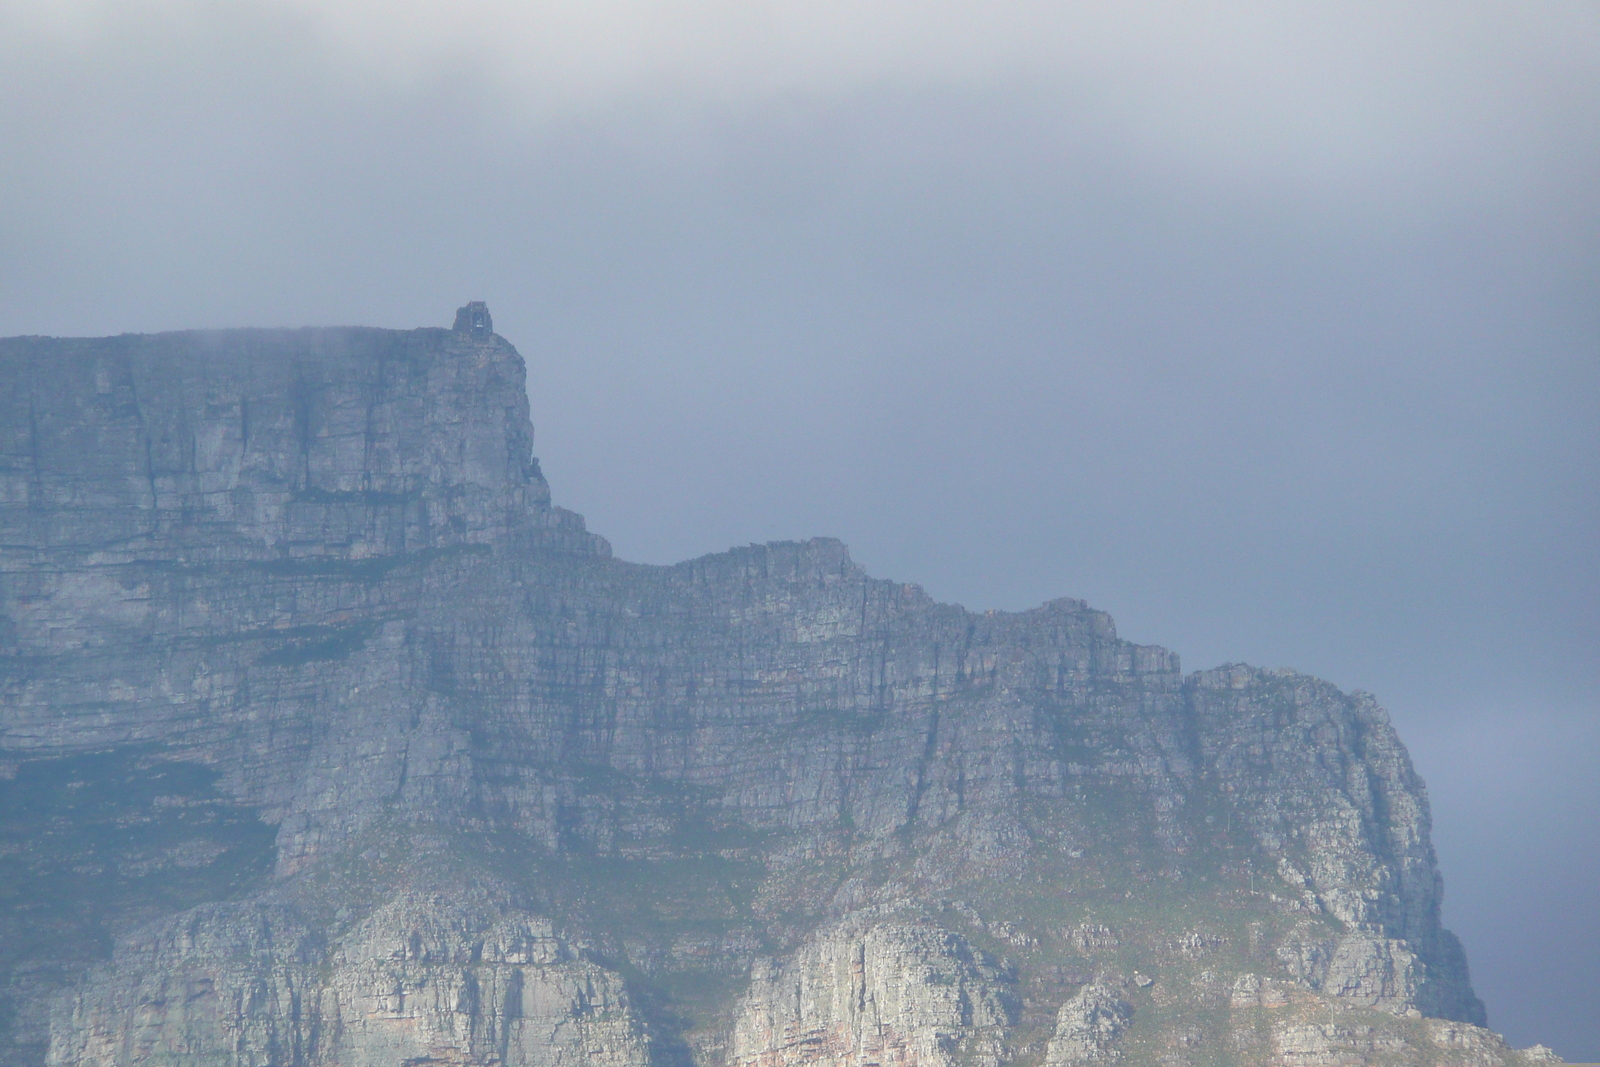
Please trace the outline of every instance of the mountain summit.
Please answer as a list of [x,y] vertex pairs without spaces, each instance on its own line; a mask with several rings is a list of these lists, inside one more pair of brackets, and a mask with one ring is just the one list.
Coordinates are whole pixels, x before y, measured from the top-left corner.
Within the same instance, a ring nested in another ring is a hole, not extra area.
[[864,573],[832,539],[750,546],[664,568],[620,562],[578,516],[554,506],[533,451],[523,361],[476,302],[448,330],[302,329],[0,340],[0,1062],[58,1067],[424,1067],[1067,1067],[1103,1064],[1530,1064],[1554,1059],[1541,1047],[1519,1053],[1488,1031],[1457,940],[1442,927],[1426,795],[1388,718],[1374,700],[1295,673],[1234,665],[1184,675],[1173,652],[1120,640],[1109,615],[1064,598],[1027,612],[973,614]]

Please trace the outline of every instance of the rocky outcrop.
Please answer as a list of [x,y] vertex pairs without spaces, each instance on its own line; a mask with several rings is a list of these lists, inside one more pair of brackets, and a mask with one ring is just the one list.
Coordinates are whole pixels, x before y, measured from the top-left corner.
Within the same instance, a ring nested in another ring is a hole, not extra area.
[[233,331],[85,340],[0,341],[0,887],[0,1060],[24,1065],[600,1064],[621,1067],[1157,1062],[1311,1063],[1379,1055],[1403,1062],[1527,1063],[1487,1033],[1459,946],[1443,927],[1425,792],[1381,707],[1306,676],[1234,666],[1184,676],[1174,653],[1120,640],[1109,616],[1069,599],[1026,612],[973,614],[863,573],[835,540],[751,546],[665,568],[625,564],[551,499],[531,446],[522,360],[471,304],[452,330]]
[[1112,1063],[1122,1058],[1116,1043],[1132,1022],[1135,1008],[1126,998],[1127,989],[1105,981],[1087,984],[1062,1006],[1058,1014],[1055,1030],[1048,1046],[1045,1061],[1048,1067],[1069,1067],[1081,1064]]
[[735,1067],[799,1067],[816,1064],[862,1067],[868,1064],[894,1064],[909,1067],[947,1067],[957,1063],[998,1064],[1002,1036],[1013,1015],[1006,976],[961,937],[931,924],[900,921],[867,922],[849,921],[815,936],[780,967],[763,960],[752,970],[751,989],[742,1000],[733,1031],[729,1063]]
[[1441,881],[1431,843],[1427,795],[1385,713],[1367,693],[1344,695],[1328,684],[1290,672],[1270,672],[1235,666],[1197,673],[1190,684],[1204,759],[1216,770],[1220,787],[1273,861],[1278,875],[1309,913],[1328,913],[1340,922],[1336,933],[1297,931],[1278,951],[1284,964],[1312,987],[1397,1012],[1409,1009],[1484,1024],[1485,1010],[1470,990],[1460,942],[1439,924]]
[[317,971],[326,947],[294,911],[268,905],[204,905],[124,937],[111,962],[93,970],[79,993],[57,1000],[48,1064],[103,1067],[138,1062],[185,1064],[234,1063],[304,1063],[315,1050],[319,1035]]
[[420,896],[408,894],[374,911],[342,940],[333,955],[331,975],[326,982],[327,1049],[313,1062],[368,1067],[398,1063],[492,1063],[518,1067],[567,1067],[595,1063],[642,1067],[649,1062],[646,1034],[620,976],[582,958],[554,934],[551,924],[521,915],[501,916],[463,904],[458,893]]
[[245,904],[203,907],[124,939],[112,961],[92,971],[77,994],[59,1000],[49,1064],[105,1066],[133,1063],[377,1065],[443,1063],[552,1067],[599,1062],[641,1067],[650,1062],[647,1036],[621,977],[585,958],[543,921],[470,891],[402,892],[342,931],[331,944],[309,930],[305,918],[289,908]]
[[1478,1027],[1435,1021],[1394,1030],[1357,1021],[1319,1020],[1301,1018],[1276,1025],[1271,1033],[1272,1051],[1277,1062],[1308,1067],[1359,1067],[1378,1062],[1458,1064],[1463,1065],[1538,1064],[1551,1062],[1551,1052],[1540,1045],[1520,1052],[1511,1049],[1495,1035]]

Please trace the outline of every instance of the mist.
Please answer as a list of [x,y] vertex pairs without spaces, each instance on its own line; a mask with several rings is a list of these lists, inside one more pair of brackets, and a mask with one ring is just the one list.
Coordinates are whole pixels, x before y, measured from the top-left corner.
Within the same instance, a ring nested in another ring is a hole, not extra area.
[[1376,695],[1391,710],[1432,795],[1449,924],[1462,937],[1493,1027],[1521,1046],[1542,1040],[1571,1061],[1600,1059],[1600,846],[1600,8],[1578,3],[1237,3],[1214,7],[1155,1],[1135,4],[600,4],[11,4],[0,6],[0,334],[80,335],[246,325],[447,325],[457,304],[481,298],[528,360],[538,453],[556,495],[629,559],[664,563],[765,539],[839,536],[870,571],[974,608],[1020,609],[1067,594],[1113,613],[1124,636],[1177,649],[1189,670],[1235,661],[1294,667]]

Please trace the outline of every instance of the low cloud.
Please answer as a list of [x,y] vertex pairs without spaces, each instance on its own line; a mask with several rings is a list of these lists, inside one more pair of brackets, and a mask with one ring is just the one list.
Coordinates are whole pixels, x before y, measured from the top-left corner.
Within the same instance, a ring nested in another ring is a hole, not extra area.
[[790,94],[832,101],[888,86],[982,92],[1009,84],[1055,121],[1038,131],[1070,150],[1090,127],[1157,165],[1257,190],[1288,185],[1315,195],[1503,196],[1595,159],[1600,132],[1581,117],[1600,80],[1600,10],[1577,0],[1430,2],[1235,0],[1220,5],[1147,0],[1120,3],[1018,1],[985,4],[899,0],[812,3],[616,0],[583,4],[469,0],[458,3],[298,0],[240,3],[92,0],[15,0],[3,10],[13,76],[54,63],[99,62],[108,54],[134,52],[153,67],[194,66],[277,42],[285,73],[341,80],[346,93],[413,96],[462,79],[482,84],[481,105],[498,121],[549,123],[656,99],[738,116]]

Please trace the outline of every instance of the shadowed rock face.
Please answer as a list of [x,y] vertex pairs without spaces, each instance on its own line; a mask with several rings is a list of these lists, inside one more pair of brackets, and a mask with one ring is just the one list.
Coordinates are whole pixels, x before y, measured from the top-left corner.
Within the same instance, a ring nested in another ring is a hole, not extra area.
[[1425,792],[1380,707],[1305,676],[1236,666],[1184,676],[1173,653],[1119,640],[1109,616],[1067,599],[1019,614],[973,614],[862,573],[835,540],[753,546],[664,568],[619,563],[575,515],[553,507],[535,459],[520,356],[482,329],[264,331],[0,341],[0,961],[0,1060],[51,1065],[668,1065],[1200,1063],[1532,1062],[1487,1032],[1458,944],[1442,927]]

